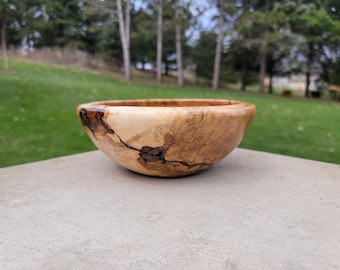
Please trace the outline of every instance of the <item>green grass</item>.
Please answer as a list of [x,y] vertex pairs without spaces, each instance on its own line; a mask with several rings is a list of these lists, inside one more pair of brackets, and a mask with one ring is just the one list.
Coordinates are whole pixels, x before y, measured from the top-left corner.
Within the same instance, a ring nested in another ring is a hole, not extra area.
[[159,86],[145,82],[141,83],[127,83],[117,78],[99,75],[88,72],[11,60],[9,67],[13,70],[12,74],[0,73],[0,119],[1,123],[0,142],[0,167],[7,166],[96,149],[85,133],[75,112],[77,105],[96,100],[142,98],[215,98],[234,99],[246,101],[256,104],[257,108],[257,115],[248,133],[239,147],[335,163],[340,163],[340,130],[339,126],[340,104],[312,99],[308,100],[256,94],[224,91],[214,91],[204,88],[187,87],[183,89],[166,86]]

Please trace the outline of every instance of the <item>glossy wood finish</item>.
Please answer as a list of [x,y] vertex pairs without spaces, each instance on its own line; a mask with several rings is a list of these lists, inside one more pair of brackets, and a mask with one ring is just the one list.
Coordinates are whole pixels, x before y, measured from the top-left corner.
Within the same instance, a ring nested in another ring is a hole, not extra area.
[[76,109],[86,131],[96,146],[113,160],[122,166],[135,172],[147,175],[165,177],[178,177],[198,172],[206,169],[218,162],[233,150],[239,144],[250,125],[255,114],[256,109],[254,105],[244,102],[225,100],[201,99],[152,99],[148,100],[120,100],[96,102],[81,105]]

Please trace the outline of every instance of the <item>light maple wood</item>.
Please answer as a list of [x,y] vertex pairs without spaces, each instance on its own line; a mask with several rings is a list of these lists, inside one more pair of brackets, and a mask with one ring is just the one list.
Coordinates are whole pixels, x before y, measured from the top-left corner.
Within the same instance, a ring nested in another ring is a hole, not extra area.
[[120,100],[96,102],[81,105],[76,109],[87,133],[97,147],[113,160],[122,166],[135,172],[151,176],[170,177],[177,177],[199,172],[212,166],[229,154],[241,141],[245,133],[248,129],[256,112],[256,107],[252,104],[238,101],[205,99],[151,99],[147,100]]

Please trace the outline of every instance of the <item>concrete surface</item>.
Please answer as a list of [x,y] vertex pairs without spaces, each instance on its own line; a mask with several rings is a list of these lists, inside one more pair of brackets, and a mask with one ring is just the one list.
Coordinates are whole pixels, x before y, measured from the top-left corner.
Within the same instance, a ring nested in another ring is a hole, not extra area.
[[206,172],[197,175],[176,179],[159,179],[138,175],[125,170],[114,164],[100,152],[96,151],[39,162],[0,169],[0,269],[196,269],[340,269],[340,166],[241,149],[236,149],[232,154]]

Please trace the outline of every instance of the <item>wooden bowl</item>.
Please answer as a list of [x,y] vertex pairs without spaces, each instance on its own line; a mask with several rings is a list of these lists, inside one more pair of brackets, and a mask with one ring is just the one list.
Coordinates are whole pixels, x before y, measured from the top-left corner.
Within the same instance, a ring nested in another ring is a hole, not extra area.
[[229,154],[241,141],[251,123],[256,111],[255,105],[243,102],[230,100],[198,99],[147,99],[143,100],[119,100],[96,102],[81,105],[76,109],[87,133],[97,147],[113,160],[122,166],[137,173],[153,176],[166,177],[177,177],[199,172],[212,166]]

